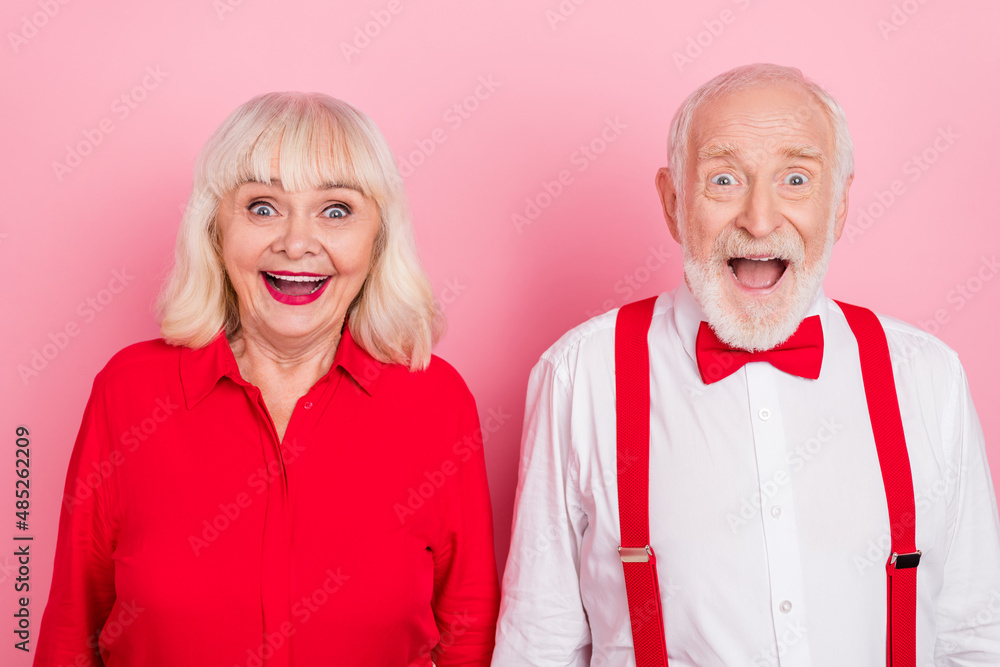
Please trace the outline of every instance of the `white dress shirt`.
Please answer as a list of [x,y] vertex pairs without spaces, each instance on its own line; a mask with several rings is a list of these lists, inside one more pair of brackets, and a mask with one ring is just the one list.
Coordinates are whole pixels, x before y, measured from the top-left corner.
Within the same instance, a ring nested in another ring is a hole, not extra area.
[[[820,316],[825,342],[821,376],[814,381],[789,375],[764,362],[753,362],[713,385],[701,382],[695,358],[696,335],[703,313],[686,286],[658,297],[649,334],[651,385],[650,468],[650,540],[656,556],[670,666],[883,666],[886,653],[886,562],[890,553],[888,509],[866,401],[856,341],[840,309],[820,291],[809,312]],[[571,330],[543,355],[530,376],[511,547],[503,582],[503,597],[493,666],[635,665],[623,572],[617,549],[620,543],[616,467],[614,330],[617,311],[610,311]],[[879,317],[887,336],[912,473],[917,512],[916,547],[924,552],[918,568],[917,665],[1000,665],[1000,525],[981,431],[958,355],[929,334],[894,319]]]

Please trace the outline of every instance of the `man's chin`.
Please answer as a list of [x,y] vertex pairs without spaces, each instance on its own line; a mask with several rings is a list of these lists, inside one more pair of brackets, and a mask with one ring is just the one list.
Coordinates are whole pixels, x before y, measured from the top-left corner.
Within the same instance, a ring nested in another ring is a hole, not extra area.
[[709,324],[721,341],[733,347],[753,351],[767,350],[783,343],[794,333],[805,314],[789,295],[792,285],[785,284],[773,289],[755,293],[730,284],[720,299],[714,303],[703,305]]
[[[830,258],[835,240],[831,221],[822,255],[811,263],[806,264],[804,246],[801,242],[777,254],[787,258],[783,270],[771,286],[749,290],[738,282],[731,261],[731,257],[750,250],[728,247],[718,239],[712,257],[702,260],[694,258],[687,245],[683,245],[685,281],[706,315],[706,319],[720,340],[734,347],[753,351],[768,350],[784,342],[794,333],[809,310],[821,286]],[[747,282],[763,283],[775,279],[773,274],[753,270],[746,276]]]
[[753,351],[769,350],[786,341],[796,330],[808,311],[820,286],[825,269],[825,262],[808,269],[793,262],[789,265],[775,284],[767,288],[755,290],[741,286],[729,268],[698,261],[685,257],[685,279],[693,295],[704,311],[706,319],[720,340],[733,347]]

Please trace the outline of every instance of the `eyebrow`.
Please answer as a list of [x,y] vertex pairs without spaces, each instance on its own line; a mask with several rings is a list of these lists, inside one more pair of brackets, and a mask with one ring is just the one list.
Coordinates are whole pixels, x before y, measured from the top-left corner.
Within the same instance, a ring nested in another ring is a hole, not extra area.
[[805,144],[796,144],[785,149],[784,153],[785,157],[810,159],[815,160],[821,163],[826,163],[827,160],[821,150],[814,146]]
[[[729,142],[723,142],[709,145],[698,150],[697,156],[699,161],[706,161],[711,159],[728,157],[741,158],[745,155],[745,151],[739,145]],[[795,144],[784,149],[782,153],[785,157],[794,158],[812,159],[825,164],[827,160],[824,156],[823,152],[813,145],[803,144]]]
[[700,148],[697,156],[699,161],[703,161],[716,158],[725,157],[742,157],[743,151],[738,145],[728,142],[713,144]]
[[[358,186],[352,184],[331,182],[327,182],[319,185],[317,189],[321,190],[340,189],[350,189],[358,192],[362,192]],[[272,178],[268,184],[262,181],[250,180],[243,183],[243,185],[248,184],[256,184],[266,186],[275,186],[282,187],[282,181],[278,178]]]

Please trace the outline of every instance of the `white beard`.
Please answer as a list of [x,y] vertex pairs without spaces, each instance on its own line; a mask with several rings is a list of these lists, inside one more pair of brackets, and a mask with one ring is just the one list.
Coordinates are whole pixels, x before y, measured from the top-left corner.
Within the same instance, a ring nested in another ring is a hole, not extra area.
[[[693,296],[705,312],[708,323],[721,341],[733,347],[753,351],[769,350],[784,342],[795,332],[811,305],[821,285],[829,263],[834,243],[834,215],[831,215],[822,256],[811,266],[804,266],[805,248],[801,236],[790,227],[783,227],[787,232],[776,231],[764,239],[757,239],[741,229],[729,227],[717,237],[710,258],[702,260],[693,257],[686,239],[682,242],[684,275]],[[730,302],[725,287],[732,278],[728,258],[754,254],[774,255],[789,260],[782,281],[794,280],[792,285],[783,285],[763,301],[749,300],[739,304]],[[685,229],[683,220],[679,220],[681,230]]]

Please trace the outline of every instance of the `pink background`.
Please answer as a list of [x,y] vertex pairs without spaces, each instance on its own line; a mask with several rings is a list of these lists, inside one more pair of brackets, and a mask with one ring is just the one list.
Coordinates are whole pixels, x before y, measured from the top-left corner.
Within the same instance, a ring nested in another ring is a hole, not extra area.
[[[1000,479],[996,334],[1000,288],[993,259],[998,249],[995,160],[1000,144],[997,116],[999,6],[994,3],[898,1],[819,3],[718,0],[710,3],[608,2],[578,0],[290,2],[256,0],[138,3],[7,0],[0,10],[3,110],[0,143],[5,149],[0,254],[4,266],[3,427],[6,452],[0,491],[0,663],[27,666],[31,657],[12,649],[14,498],[14,427],[31,428],[31,603],[33,644],[49,587],[59,503],[67,462],[94,375],[121,346],[159,335],[150,308],[170,260],[196,153],[209,134],[236,105],[261,92],[292,89],[323,91],[351,102],[375,118],[404,167],[421,253],[451,325],[437,351],[460,370],[477,398],[484,422],[497,426],[486,442],[500,563],[506,558],[527,374],[541,352],[565,330],[606,309],[674,287],[680,280],[680,252],[667,234],[653,186],[654,170],[666,162],[667,123],[678,104],[696,85],[735,65],[761,60],[796,65],[831,91],[846,109],[855,143],[857,168],[847,232],[836,249],[826,288],[829,294],[926,327],[959,352],[969,375],[993,462],[994,479]],[[49,344],[44,368],[24,381],[19,371]],[[519,229],[512,215],[537,216]],[[82,155],[67,163],[69,146]]]

